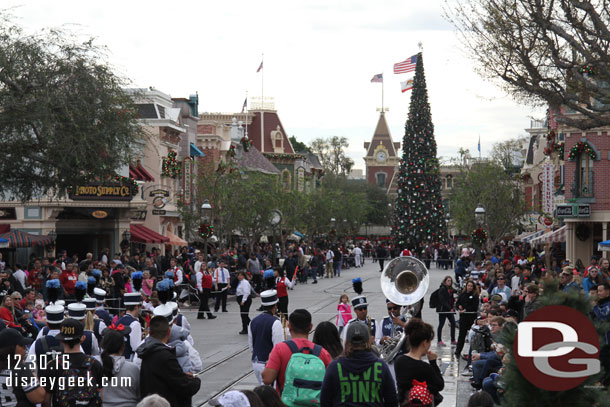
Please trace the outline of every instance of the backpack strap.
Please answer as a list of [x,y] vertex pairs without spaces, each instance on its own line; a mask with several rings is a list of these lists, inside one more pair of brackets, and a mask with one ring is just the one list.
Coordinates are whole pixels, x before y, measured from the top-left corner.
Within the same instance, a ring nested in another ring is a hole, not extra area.
[[320,357],[321,352],[322,348],[320,345],[316,344],[311,352],[311,354],[317,357]]
[[294,341],[292,340],[288,340],[283,343],[287,344],[293,355],[295,353],[300,353],[300,351],[298,347]]
[[49,347],[46,338],[46,336],[42,336],[44,337],[40,338],[42,349],[45,354],[49,353]]

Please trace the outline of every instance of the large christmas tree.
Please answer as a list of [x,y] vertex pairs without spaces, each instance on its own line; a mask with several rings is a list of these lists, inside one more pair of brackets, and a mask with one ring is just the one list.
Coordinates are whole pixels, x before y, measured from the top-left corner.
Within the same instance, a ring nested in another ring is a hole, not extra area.
[[394,208],[394,215],[392,233],[395,244],[401,247],[416,248],[420,243],[445,241],[446,235],[446,226],[443,211],[437,154],[437,148],[434,136],[434,127],[432,122],[424,71],[422,54],[418,53],[417,61],[408,117],[402,147],[403,153],[399,167],[397,196]]

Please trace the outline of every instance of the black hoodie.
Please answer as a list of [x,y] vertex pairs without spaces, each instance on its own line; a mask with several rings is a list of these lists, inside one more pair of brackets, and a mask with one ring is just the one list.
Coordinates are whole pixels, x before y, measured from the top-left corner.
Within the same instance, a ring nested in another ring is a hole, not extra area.
[[352,357],[341,357],[337,360],[332,362],[327,368],[322,387],[320,399],[320,407],[340,406],[345,407],[397,407],[398,403],[395,385],[387,364],[368,351],[355,351]]
[[178,362],[176,356],[175,349],[165,344],[159,340],[149,336],[136,351],[138,357],[142,359],[140,374],[140,384],[141,398],[151,394],[157,394],[167,399],[172,407],[192,407],[191,399],[193,395],[197,393],[201,385],[200,379],[187,376],[183,371]]

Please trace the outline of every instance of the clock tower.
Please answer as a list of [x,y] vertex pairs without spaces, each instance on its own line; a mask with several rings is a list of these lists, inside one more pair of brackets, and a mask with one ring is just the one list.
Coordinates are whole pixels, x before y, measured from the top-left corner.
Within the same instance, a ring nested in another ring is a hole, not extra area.
[[364,159],[366,168],[366,179],[368,183],[375,185],[389,192],[390,185],[394,175],[398,170],[400,159],[397,152],[400,148],[400,142],[393,143],[385,117],[385,113],[382,109],[372,140],[369,142],[365,142],[364,145],[366,152]]

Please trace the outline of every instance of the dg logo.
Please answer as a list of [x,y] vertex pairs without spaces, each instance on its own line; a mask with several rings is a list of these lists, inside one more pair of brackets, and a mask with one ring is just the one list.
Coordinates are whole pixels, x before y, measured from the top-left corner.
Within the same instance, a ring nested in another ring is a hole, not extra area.
[[587,378],[600,372],[599,351],[600,347],[598,334],[592,322],[584,315],[578,311],[569,307],[556,305],[544,307],[531,313],[523,322],[519,323],[516,337],[513,348],[513,352],[517,366],[526,379],[539,388],[550,391],[565,391],[576,387],[583,383]]

